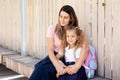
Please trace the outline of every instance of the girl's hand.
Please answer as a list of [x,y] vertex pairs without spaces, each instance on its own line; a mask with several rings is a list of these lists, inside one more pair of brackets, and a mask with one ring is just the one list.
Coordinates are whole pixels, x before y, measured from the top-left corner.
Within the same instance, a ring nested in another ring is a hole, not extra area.
[[68,67],[70,68],[67,69],[67,73],[71,75],[77,73],[77,71],[80,69],[75,65],[70,65]]

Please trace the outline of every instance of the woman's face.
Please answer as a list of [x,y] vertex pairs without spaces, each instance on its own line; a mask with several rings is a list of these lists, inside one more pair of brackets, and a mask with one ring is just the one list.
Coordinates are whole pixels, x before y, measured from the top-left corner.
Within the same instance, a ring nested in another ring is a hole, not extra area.
[[64,11],[61,11],[59,17],[59,21],[62,27],[63,25],[64,27],[68,26],[69,22],[70,22],[70,18],[69,14]]

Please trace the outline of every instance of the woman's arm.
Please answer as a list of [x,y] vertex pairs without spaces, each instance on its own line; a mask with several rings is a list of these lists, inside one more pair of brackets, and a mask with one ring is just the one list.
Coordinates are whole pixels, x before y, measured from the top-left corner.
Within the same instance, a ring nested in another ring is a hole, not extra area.
[[59,54],[56,54],[57,59],[59,59],[63,57]]
[[54,46],[53,39],[51,38],[47,38],[47,52],[50,59],[55,67],[56,67],[57,63],[58,65],[57,59],[54,54]]
[[60,63],[58,58],[54,55],[54,40],[52,38],[48,38],[47,36],[47,52],[50,59],[57,71],[57,73],[61,74],[65,73],[64,67],[66,67],[60,64],[62,63]]
[[88,44],[85,40],[82,46],[80,54],[80,58],[75,62],[77,63],[75,63],[78,68],[80,69],[82,65],[86,59],[87,58],[89,49]]

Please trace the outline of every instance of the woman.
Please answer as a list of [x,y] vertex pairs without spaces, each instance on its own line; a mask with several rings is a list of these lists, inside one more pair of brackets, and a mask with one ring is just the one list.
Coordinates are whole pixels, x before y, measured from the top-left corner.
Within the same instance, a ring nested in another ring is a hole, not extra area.
[[[59,60],[56,56],[56,55],[58,52],[60,48],[61,40],[63,36],[65,33],[66,28],[70,26],[78,26],[78,21],[75,13],[73,8],[72,7],[68,5],[65,5],[60,9],[59,14],[58,24],[54,26],[53,25],[48,28],[47,37],[47,50],[48,56],[46,57],[38,63],[35,66],[35,68],[29,80],[57,80],[56,73],[60,75],[64,74],[65,72],[64,68],[66,67],[63,63],[62,64],[60,60],[59,62]],[[73,74],[77,72],[81,67],[83,63],[87,56],[88,50],[88,46],[86,41],[84,41],[82,45],[82,47],[80,55],[81,56],[76,64],[78,66],[71,69],[74,69],[68,74]]]

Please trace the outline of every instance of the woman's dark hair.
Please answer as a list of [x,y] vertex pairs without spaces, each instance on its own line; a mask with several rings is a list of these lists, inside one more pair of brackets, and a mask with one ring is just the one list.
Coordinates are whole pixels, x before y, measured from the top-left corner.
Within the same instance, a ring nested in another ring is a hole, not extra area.
[[[60,9],[59,13],[59,17],[62,10],[63,11],[69,14],[70,18],[70,21],[68,26],[78,26],[78,20],[74,10],[70,5],[65,5]],[[58,23],[56,26],[55,32],[56,32],[59,38],[62,39],[64,32],[65,34],[65,30],[63,30],[63,29],[59,22]]]

